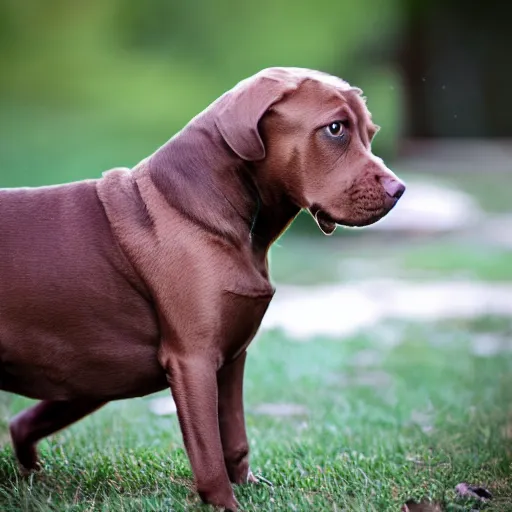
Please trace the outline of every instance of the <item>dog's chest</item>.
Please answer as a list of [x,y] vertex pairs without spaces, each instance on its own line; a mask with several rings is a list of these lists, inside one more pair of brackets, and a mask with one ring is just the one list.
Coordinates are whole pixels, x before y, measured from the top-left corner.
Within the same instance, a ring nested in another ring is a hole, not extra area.
[[273,292],[269,293],[260,293],[256,292],[250,295],[240,295],[226,290],[223,295],[222,313],[220,331],[221,331],[220,338],[222,341],[223,355],[228,360],[237,356],[247,347],[257,333],[265,313],[272,298]]
[[266,274],[266,260],[262,259],[248,250],[244,258],[239,259],[229,275],[222,288],[222,300],[223,336],[226,346],[226,355],[236,355],[247,347],[257,332],[275,291]]

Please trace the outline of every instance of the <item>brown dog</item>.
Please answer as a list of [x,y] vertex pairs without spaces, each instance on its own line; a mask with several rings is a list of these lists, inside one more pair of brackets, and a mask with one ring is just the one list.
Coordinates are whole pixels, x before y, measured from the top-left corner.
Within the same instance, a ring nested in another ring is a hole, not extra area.
[[114,400],[144,395],[170,386],[199,494],[205,502],[233,510],[238,507],[230,483],[256,482],[249,468],[242,398],[242,385],[247,346],[255,334],[274,292],[268,276],[267,250],[303,208],[309,210],[324,233],[331,234],[337,224],[362,227],[383,217],[395,204],[405,187],[370,149],[376,129],[358,89],[330,75],[303,69],[272,67],[240,83],[191,121],[181,132],[132,170],[118,169],[106,172],[101,179],[44,188],[1,190],[0,201],[0,389],[44,400],[12,420],[11,433],[16,455],[23,469],[37,468],[36,442]]

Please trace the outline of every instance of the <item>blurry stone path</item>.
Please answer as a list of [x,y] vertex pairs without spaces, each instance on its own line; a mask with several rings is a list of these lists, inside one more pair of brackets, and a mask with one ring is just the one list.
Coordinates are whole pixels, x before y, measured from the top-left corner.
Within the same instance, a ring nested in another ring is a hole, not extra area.
[[376,280],[312,287],[279,286],[262,324],[262,330],[281,329],[290,337],[300,340],[307,340],[319,335],[337,337],[350,335],[388,319],[405,319],[425,322],[453,318],[467,318],[486,315],[512,315],[512,284],[469,281],[447,281],[416,283],[403,280]]

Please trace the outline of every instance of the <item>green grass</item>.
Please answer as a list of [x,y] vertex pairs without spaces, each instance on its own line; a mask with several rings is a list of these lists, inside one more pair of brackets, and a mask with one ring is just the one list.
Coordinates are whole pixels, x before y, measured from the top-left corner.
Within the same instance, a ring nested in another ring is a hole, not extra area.
[[458,173],[448,174],[444,174],[440,183],[444,182],[453,187],[458,188],[475,197],[482,208],[486,211],[492,213],[510,213],[512,204],[511,203],[509,191],[512,184],[512,173],[508,172],[506,166],[503,172],[483,173],[465,173],[463,169]]
[[[299,344],[277,332],[264,334],[250,350],[246,388],[247,427],[251,441],[253,468],[275,483],[273,493],[266,487],[242,487],[235,490],[244,510],[317,510],[396,511],[408,499],[428,498],[445,503],[449,510],[467,510],[455,499],[454,486],[462,481],[486,486],[495,496],[487,510],[512,511],[512,417],[512,352],[484,358],[470,354],[472,330],[499,332],[510,330],[510,321],[484,318],[477,323],[448,323],[426,326],[398,322],[343,340],[318,339]],[[9,445],[0,450],[0,511],[35,510],[186,510],[200,505],[192,490],[191,475],[182,444],[176,417],[157,417],[148,411],[148,398],[114,403],[40,445],[44,470],[26,480],[19,476]],[[257,404],[277,402],[303,405],[308,413],[297,417],[274,417],[255,414]],[[10,399],[8,409],[11,414],[25,407],[30,401],[18,397]],[[361,359],[361,353],[372,355]]]
[[512,251],[503,248],[464,243],[455,243],[450,241],[422,246],[411,247],[398,256],[398,265],[407,272],[422,272],[438,278],[453,277],[464,277],[489,281],[512,281]]
[[356,233],[346,236],[323,238],[321,234],[309,237],[300,237],[291,233],[284,236],[271,250],[271,273],[276,282],[286,284],[315,285],[320,283],[327,284],[341,281],[376,278],[398,278],[418,280],[468,279],[484,281],[512,281],[512,251],[503,247],[481,244],[478,239],[478,232],[474,238],[459,239],[443,236],[412,239],[398,235],[384,234],[369,236],[363,233]]

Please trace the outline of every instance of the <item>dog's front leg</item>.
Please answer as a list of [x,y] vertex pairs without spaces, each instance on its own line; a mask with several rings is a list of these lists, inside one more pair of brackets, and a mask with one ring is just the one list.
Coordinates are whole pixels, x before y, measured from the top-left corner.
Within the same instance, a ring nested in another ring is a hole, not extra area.
[[198,492],[202,500],[206,503],[232,510],[237,510],[238,505],[231,486],[225,466],[218,420],[218,403],[217,368],[211,358],[196,355],[192,357],[180,356],[171,356],[164,364],[173,396],[177,407],[177,411],[184,442],[194,475]]
[[240,484],[255,480],[249,469],[249,446],[246,433],[243,402],[243,379],[246,356],[246,351],[234,361],[220,369],[217,375],[219,398],[218,408],[219,416],[219,423],[225,462],[229,477],[233,483]]

